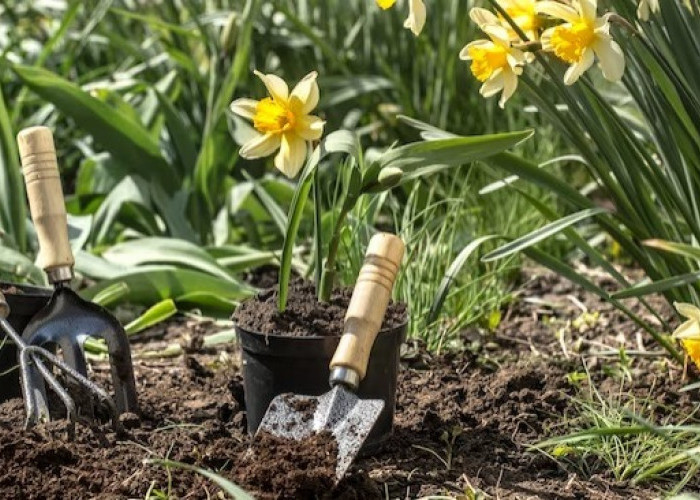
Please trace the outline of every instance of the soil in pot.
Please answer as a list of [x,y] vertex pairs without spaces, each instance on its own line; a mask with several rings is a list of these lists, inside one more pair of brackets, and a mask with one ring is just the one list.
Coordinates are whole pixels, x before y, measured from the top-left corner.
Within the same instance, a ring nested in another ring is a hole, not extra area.
[[[319,302],[317,298],[314,283],[298,278],[290,283],[286,310],[280,313],[277,306],[278,296],[278,287],[271,288],[259,293],[255,299],[246,301],[239,306],[233,316],[234,322],[248,330],[270,335],[291,336],[339,336],[343,330],[345,313],[349,304],[352,293],[352,287],[339,288],[335,290],[328,302]],[[397,328],[406,322],[406,304],[391,302],[387,310],[381,330]]]

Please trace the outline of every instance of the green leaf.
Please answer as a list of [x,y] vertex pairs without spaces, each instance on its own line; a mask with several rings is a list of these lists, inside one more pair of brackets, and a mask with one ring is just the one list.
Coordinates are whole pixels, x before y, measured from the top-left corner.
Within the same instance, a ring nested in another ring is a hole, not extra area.
[[0,271],[21,282],[27,281],[34,284],[42,285],[46,283],[46,279],[43,271],[39,268],[28,258],[15,250],[5,247],[0,246]]
[[700,259],[700,248],[686,244],[656,239],[644,240],[642,245],[652,248],[694,259]]
[[228,281],[236,282],[230,272],[219,264],[213,257],[200,247],[187,241],[172,238],[148,237],[129,241],[115,245],[103,253],[102,257],[109,262],[123,266],[136,266],[152,264],[169,264],[198,270]]
[[17,249],[24,252],[27,248],[25,194],[19,161],[19,155],[13,134],[13,129],[2,91],[0,91],[0,194],[0,223],[2,228],[12,239]]
[[675,276],[650,283],[631,287],[612,294],[612,298],[621,299],[633,297],[637,298],[652,294],[659,293],[670,289],[697,282],[700,278],[700,271],[696,272]]
[[13,70],[24,83],[42,98],[50,102],[63,113],[73,119],[80,128],[91,135],[117,160],[132,171],[157,182],[171,191],[178,187],[179,181],[177,174],[161,155],[158,143],[152,138],[148,131],[140,122],[130,119],[125,115],[116,111],[70,82],[44,69],[18,65],[14,65]]
[[402,170],[404,174],[400,182],[406,182],[412,179],[423,177],[449,168],[462,165],[500,153],[520,143],[533,135],[532,130],[523,131],[479,136],[429,135],[430,140],[408,144],[397,148],[391,148],[384,152],[378,160],[373,163],[365,173],[363,180],[363,192],[372,192],[377,190],[378,177],[380,172],[388,168]]
[[172,299],[165,299],[149,308],[140,316],[125,326],[124,329],[129,336],[140,332],[148,328],[166,320],[176,314],[178,311],[177,307]]
[[92,302],[102,306],[107,307],[120,301],[128,294],[128,286],[123,282],[117,282],[104,289],[92,298]]
[[530,247],[555,234],[581,221],[602,213],[607,211],[603,208],[592,208],[583,210],[560,219],[535,230],[528,234],[516,239],[486,255],[481,260],[487,262],[503,258]]
[[215,473],[206,469],[183,463],[170,460],[158,459],[147,459],[147,463],[159,465],[168,468],[176,468],[194,472],[203,476],[211,480],[219,487],[235,500],[255,500],[254,497],[246,492],[241,488],[230,481]]
[[[254,289],[242,283],[226,280],[197,271],[160,266],[153,266],[135,269],[110,280],[105,280],[85,289],[80,293],[88,300],[92,298],[117,283],[124,283],[128,290],[120,301],[139,305],[150,306],[166,299],[172,299],[177,303],[179,298],[195,293],[208,293],[229,301],[239,301],[255,295]],[[229,316],[232,310],[220,311],[223,315]]]
[[159,103],[165,118],[165,122],[173,149],[175,151],[180,168],[180,173],[184,176],[193,171],[197,160],[197,150],[192,136],[191,127],[186,124],[183,118],[173,104],[161,92],[155,91]]

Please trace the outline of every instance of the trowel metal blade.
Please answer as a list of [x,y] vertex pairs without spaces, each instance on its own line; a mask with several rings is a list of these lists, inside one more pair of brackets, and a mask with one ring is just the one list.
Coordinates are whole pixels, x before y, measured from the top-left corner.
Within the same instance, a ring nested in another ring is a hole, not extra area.
[[318,397],[290,394],[282,394],[273,399],[256,433],[263,431],[282,438],[297,440],[301,440],[324,430],[331,432],[337,441],[338,451],[336,470],[336,481],[342,479],[372,429],[384,406],[384,400],[363,400],[342,385],[338,385],[328,392]]

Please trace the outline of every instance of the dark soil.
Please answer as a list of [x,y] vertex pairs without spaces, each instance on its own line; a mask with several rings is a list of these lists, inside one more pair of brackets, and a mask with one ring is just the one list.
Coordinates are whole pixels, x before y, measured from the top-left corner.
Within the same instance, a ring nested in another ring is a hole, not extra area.
[[294,411],[300,413],[302,422],[307,422],[312,419],[318,406],[318,399],[304,399],[296,397],[292,394],[287,394],[282,396],[284,396],[286,401]]
[[302,440],[294,440],[284,439],[265,432],[257,435],[240,473],[245,482],[261,492],[276,492],[265,496],[272,498],[312,498],[325,491],[330,491],[334,488],[338,448],[335,438],[330,432],[322,432]]
[[[314,283],[296,277],[290,284],[286,311],[280,313],[277,308],[278,288],[274,287],[259,293],[256,297],[241,304],[234,314],[233,320],[240,326],[248,330],[269,335],[298,336],[340,336],[343,330],[344,318],[352,293],[351,286],[335,290],[328,302],[319,303],[316,296]],[[406,322],[406,309],[404,304],[390,303],[381,329],[392,329]]]
[[10,286],[0,289],[0,290],[3,294],[12,295],[22,295],[23,291],[19,288],[15,286]]
[[[247,434],[242,384],[236,346],[215,350],[202,348],[202,336],[217,331],[217,325],[178,318],[138,336],[134,343],[135,364],[142,414],[122,417],[127,434],[117,437],[106,424],[92,430],[79,425],[76,441],[65,440],[66,423],[61,420],[23,431],[24,412],[21,400],[15,399],[0,405],[0,498],[24,499],[95,498],[144,498],[149,491],[166,494],[173,498],[210,498],[219,491],[214,483],[199,475],[143,462],[149,458],[167,458],[213,470],[261,498],[293,498],[400,499],[436,495],[459,496],[478,489],[496,498],[593,499],[657,499],[664,484],[639,486],[618,482],[603,464],[584,475],[527,447],[555,434],[575,410],[571,398],[581,392],[566,376],[582,366],[573,346],[584,337],[589,362],[603,359],[609,341],[610,325],[626,331],[633,346],[637,344],[635,329],[601,306],[601,317],[584,332],[571,326],[565,357],[553,331],[580,318],[579,306],[542,306],[539,296],[562,283],[546,274],[526,280],[525,286],[538,301],[514,304],[496,332],[480,339],[486,346],[495,339],[501,349],[433,356],[414,341],[405,346],[400,373],[394,435],[379,454],[358,459],[342,482],[332,488],[335,452],[333,440],[304,443],[279,443],[269,435],[254,443]],[[679,392],[682,370],[645,356],[633,362],[631,390],[688,415],[695,407],[692,394]],[[182,343],[188,355],[178,358],[143,358],[138,354],[175,343]],[[596,370],[602,396],[619,390],[619,379]],[[575,288],[561,288],[594,312],[598,301]],[[92,376],[108,385],[109,369],[105,363],[93,363]],[[555,329],[546,330],[533,310],[545,308]],[[688,489],[699,489],[700,479],[693,478]]]

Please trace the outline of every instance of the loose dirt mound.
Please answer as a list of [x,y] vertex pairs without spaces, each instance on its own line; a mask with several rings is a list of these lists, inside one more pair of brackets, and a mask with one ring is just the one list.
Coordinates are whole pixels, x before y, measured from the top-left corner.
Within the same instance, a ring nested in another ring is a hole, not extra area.
[[245,482],[261,492],[276,492],[270,498],[280,497],[291,498],[312,498],[324,492],[332,490],[335,482],[335,470],[337,461],[338,447],[332,433],[323,432],[302,440],[283,439],[266,433],[257,435],[240,475],[245,478]]

